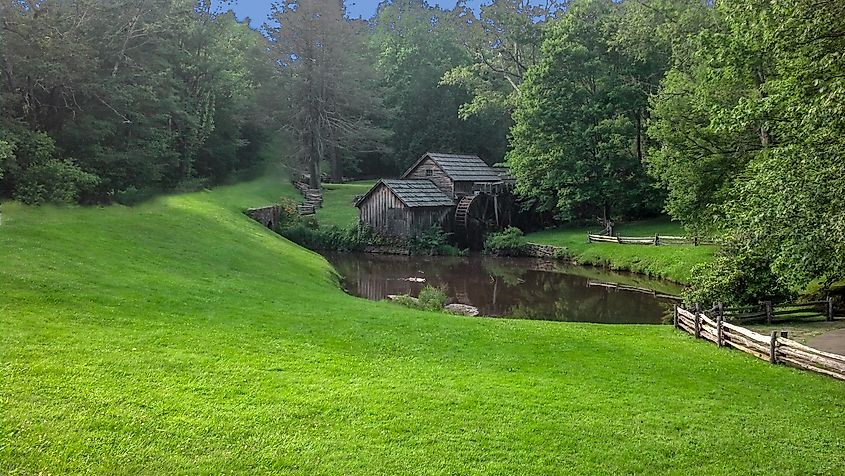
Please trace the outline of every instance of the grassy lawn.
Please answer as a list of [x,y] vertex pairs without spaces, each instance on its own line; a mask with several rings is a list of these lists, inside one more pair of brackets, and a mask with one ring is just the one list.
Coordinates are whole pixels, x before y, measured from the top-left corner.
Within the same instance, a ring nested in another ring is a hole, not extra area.
[[266,178],[253,183],[158,199],[135,208],[34,208],[5,203],[0,249],[0,474],[135,474],[222,473],[271,474],[542,474],[565,473],[784,474],[837,473],[845,466],[845,384],[817,375],[770,365],[746,355],[700,342],[667,326],[600,325],[460,317],[414,311],[390,304],[369,302],[342,294],[326,260],[275,235],[240,213],[245,207],[272,202],[290,186],[279,178]]
[[[716,250],[716,246],[697,246],[687,245],[671,246],[627,245],[611,243],[589,243],[587,237],[588,232],[598,233],[600,227],[576,227],[572,226],[531,233],[527,237],[530,242],[566,247],[578,263],[609,267],[616,270],[624,270],[672,280],[681,283],[687,283],[691,276],[690,271],[695,264],[710,262]],[[658,234],[683,236],[684,232],[680,225],[663,218],[619,225],[617,229],[618,234],[625,236],[651,236]]]
[[375,183],[375,181],[357,181],[340,184],[324,183],[324,200],[323,207],[317,210],[317,218],[320,224],[325,225],[329,225],[348,226],[356,223],[358,218],[358,210],[354,204],[355,197],[366,193]]

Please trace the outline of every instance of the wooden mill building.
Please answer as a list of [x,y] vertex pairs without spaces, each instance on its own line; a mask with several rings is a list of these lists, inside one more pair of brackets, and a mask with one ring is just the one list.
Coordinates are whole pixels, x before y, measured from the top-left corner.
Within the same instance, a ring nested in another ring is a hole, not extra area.
[[491,167],[477,156],[436,153],[426,153],[409,168],[398,180],[381,180],[356,202],[359,212],[360,221],[371,226],[380,234],[404,238],[415,236],[435,226],[441,226],[448,231],[454,232],[460,238],[477,238],[486,231],[509,224],[512,205],[513,179],[507,175],[507,169]]

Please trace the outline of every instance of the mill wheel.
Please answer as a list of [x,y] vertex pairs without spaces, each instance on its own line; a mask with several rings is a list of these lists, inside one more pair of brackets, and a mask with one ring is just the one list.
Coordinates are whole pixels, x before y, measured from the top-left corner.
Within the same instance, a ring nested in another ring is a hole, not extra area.
[[484,235],[489,231],[497,227],[497,214],[495,201],[492,196],[485,194],[475,194],[462,197],[456,208],[455,215],[455,220],[456,230],[460,238],[467,244],[472,246],[476,246],[482,243]]

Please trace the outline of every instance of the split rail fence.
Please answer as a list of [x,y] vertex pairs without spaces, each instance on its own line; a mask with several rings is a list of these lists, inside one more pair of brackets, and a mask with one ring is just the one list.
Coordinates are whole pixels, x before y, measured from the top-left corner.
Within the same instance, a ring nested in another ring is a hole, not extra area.
[[730,347],[745,352],[774,364],[783,364],[819,373],[845,381],[845,356],[818,350],[789,339],[785,331],[772,331],[768,336],[753,331],[739,325],[726,322],[724,315],[715,308],[709,312],[716,312],[714,317],[708,316],[706,311],[689,310],[676,305],[673,318],[675,327],[685,331],[699,338],[712,342],[721,347]]
[[588,241],[591,243],[595,242],[600,243],[634,244],[655,245],[686,245],[691,244],[696,246],[701,245],[712,245],[716,243],[713,240],[696,237],[671,236],[665,235],[643,236],[615,236],[599,234],[588,234]]

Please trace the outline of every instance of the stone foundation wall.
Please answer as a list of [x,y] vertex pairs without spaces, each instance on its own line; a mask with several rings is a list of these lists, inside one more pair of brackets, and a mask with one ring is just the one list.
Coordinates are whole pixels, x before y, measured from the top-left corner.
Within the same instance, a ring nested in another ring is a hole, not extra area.
[[539,258],[558,258],[566,252],[566,248],[549,245],[530,243],[524,248],[524,256]]
[[275,204],[254,208],[250,208],[245,211],[246,215],[270,229],[274,230],[278,228],[281,212],[281,205]]

